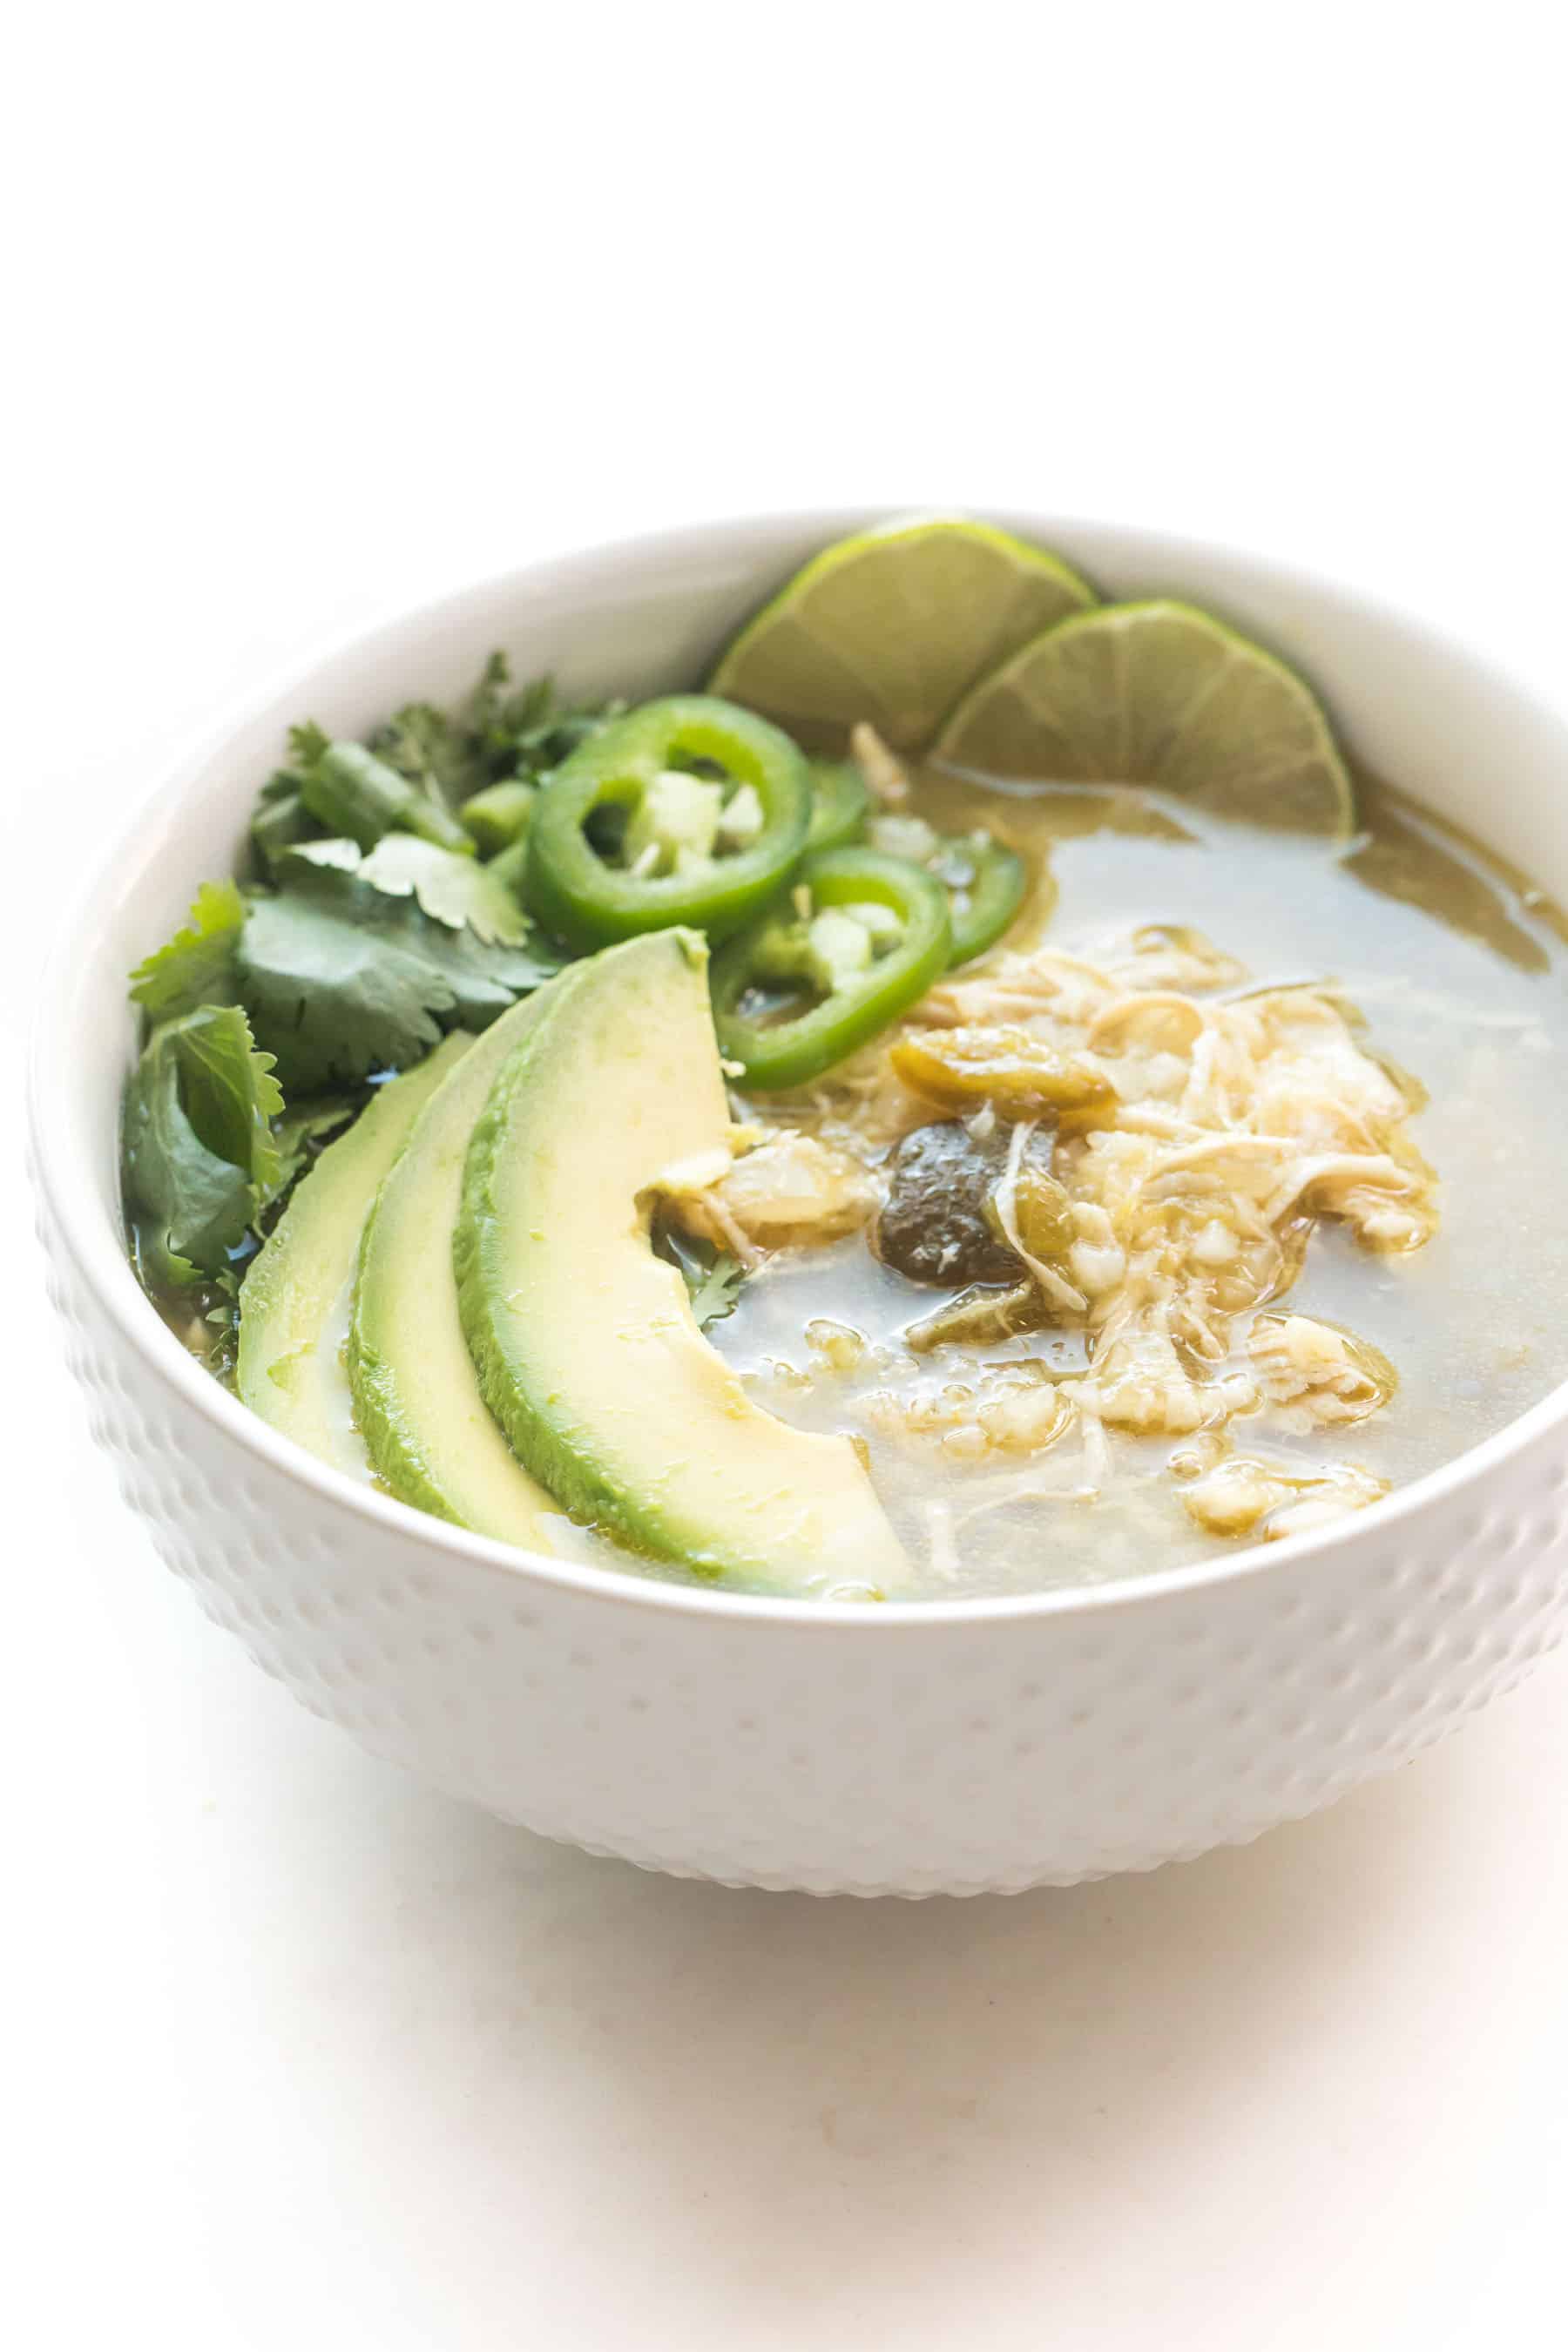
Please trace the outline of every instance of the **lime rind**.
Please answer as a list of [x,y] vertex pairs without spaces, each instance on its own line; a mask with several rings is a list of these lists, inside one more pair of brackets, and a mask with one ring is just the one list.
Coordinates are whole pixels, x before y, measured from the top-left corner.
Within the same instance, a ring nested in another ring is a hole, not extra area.
[[992,524],[955,516],[894,520],[833,544],[810,560],[740,633],[721,658],[709,687],[785,725],[811,750],[842,751],[852,726],[868,721],[896,751],[922,751],[972,684],[1054,623],[1094,604],[1093,590],[1062,559]]
[[1212,615],[1178,599],[1159,598],[1099,607],[1047,628],[974,686],[948,719],[932,755],[951,767],[1005,777],[1153,786],[1218,816],[1335,838],[1346,837],[1354,824],[1354,789],[1324,711],[1306,682],[1285,662]]

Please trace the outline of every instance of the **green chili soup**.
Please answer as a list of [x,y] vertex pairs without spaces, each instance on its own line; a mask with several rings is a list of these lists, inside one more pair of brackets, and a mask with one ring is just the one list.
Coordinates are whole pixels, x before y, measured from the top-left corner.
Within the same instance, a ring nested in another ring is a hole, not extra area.
[[[1398,1383],[1384,1407],[1337,1439],[1336,1450],[1378,1482],[1407,1484],[1502,1426],[1568,1374],[1568,1241],[1550,1182],[1568,1085],[1568,952],[1558,910],[1485,851],[1389,787],[1361,780],[1362,831],[1350,849],[1209,820],[1146,791],[985,789],[928,771],[915,776],[910,807],[940,828],[983,824],[1024,854],[1037,880],[1007,949],[1078,945],[1139,925],[1196,927],[1247,968],[1256,986],[1330,982],[1365,1016],[1364,1044],[1420,1082],[1427,1098],[1413,1130],[1437,1179],[1436,1232],[1417,1252],[1373,1257],[1328,1219],[1315,1225],[1289,1300],[1293,1310],[1353,1331],[1388,1360]],[[1184,1437],[1111,1432],[1100,1479],[1052,1470],[1059,1445],[1042,1456],[1032,1490],[996,1499],[997,1457],[955,1458],[938,1431],[904,1433],[865,1409],[877,1394],[919,1401],[974,1381],[975,1367],[1044,1360],[1054,1377],[1080,1375],[1087,1360],[1081,1331],[1047,1329],[915,1356],[903,1338],[940,1296],[904,1278],[855,1235],[780,1254],[743,1286],[735,1311],[710,1335],[771,1410],[809,1429],[856,1427],[864,1436],[877,1485],[931,1594],[1005,1593],[1141,1574],[1227,1550],[1227,1539],[1195,1525],[1166,1465]],[[752,1105],[768,1122],[831,1130],[846,1107],[825,1080],[810,1102]],[[1320,1440],[1271,1431],[1268,1452],[1307,1469]]]

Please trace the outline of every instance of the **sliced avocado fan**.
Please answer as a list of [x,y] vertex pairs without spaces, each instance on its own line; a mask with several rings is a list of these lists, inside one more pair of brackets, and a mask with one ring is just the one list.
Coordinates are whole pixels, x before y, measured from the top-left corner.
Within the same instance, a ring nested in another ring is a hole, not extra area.
[[560,1508],[521,1464],[482,1398],[459,1317],[452,1239],[461,1199],[465,1157],[471,1134],[498,1073],[537,1019],[545,997],[540,993],[517,1004],[487,1030],[429,1099],[381,1188],[363,1230],[347,1353],[356,1415],[375,1469],[398,1498],[479,1534],[552,1552],[549,1521]]
[[460,1031],[447,1038],[422,1064],[382,1087],[346,1133],[330,1145],[298,1184],[276,1227],[253,1262],[241,1290],[236,1388],[243,1402],[276,1429],[342,1471],[368,1481],[374,1475],[370,1456],[354,1423],[352,1395],[342,1353],[362,1226],[379,1186],[426,1102],[474,1042]]
[[794,1429],[759,1407],[696,1326],[681,1275],[650,1247],[650,1202],[665,1179],[728,1165],[730,1120],[708,992],[706,942],[686,929],[663,929],[613,947],[569,968],[542,995],[538,1015],[503,1066],[469,1145],[454,1255],[463,1325],[484,1396],[521,1459],[574,1516],[701,1575],[816,1593],[847,1580],[884,1592],[903,1582],[908,1564],[852,1442]]

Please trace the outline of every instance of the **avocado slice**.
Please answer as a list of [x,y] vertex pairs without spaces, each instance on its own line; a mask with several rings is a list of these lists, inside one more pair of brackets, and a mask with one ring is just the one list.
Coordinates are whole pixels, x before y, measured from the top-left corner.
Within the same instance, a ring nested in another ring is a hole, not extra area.
[[469,1145],[454,1251],[462,1319],[482,1391],[521,1459],[574,1516],[606,1528],[637,1549],[700,1573],[802,1591],[849,1580],[884,1591],[903,1582],[908,1564],[851,1441],[793,1429],[757,1405],[695,1324],[680,1273],[651,1250],[650,1199],[670,1174],[728,1166],[731,1123],[707,989],[707,945],[697,933],[673,929],[641,936],[569,967],[545,992],[536,1018],[500,1071]]
[[532,996],[514,1006],[482,1034],[425,1106],[363,1224],[346,1357],[357,1418],[375,1469],[391,1491],[406,1503],[500,1540],[552,1551],[545,1514],[561,1525],[560,1508],[522,1466],[483,1400],[462,1328],[453,1265],[452,1234],[459,1209],[467,1148],[498,1072],[537,1018],[543,997]]
[[377,1189],[428,1099],[474,1042],[460,1031],[447,1038],[423,1063],[381,1087],[345,1134],[331,1144],[298,1184],[277,1225],[251,1265],[240,1292],[236,1389],[244,1402],[281,1433],[346,1474],[371,1481],[374,1468],[354,1423],[349,1383],[342,1354],[362,1226]]

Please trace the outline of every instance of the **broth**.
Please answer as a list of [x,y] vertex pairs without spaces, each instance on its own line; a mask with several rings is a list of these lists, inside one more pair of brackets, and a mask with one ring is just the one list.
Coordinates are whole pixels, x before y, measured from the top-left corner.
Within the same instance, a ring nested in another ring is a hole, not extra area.
[[[1264,986],[1332,982],[1366,1018],[1365,1049],[1415,1076],[1429,1096],[1411,1131],[1437,1178],[1438,1228],[1423,1248],[1393,1257],[1362,1247],[1336,1223],[1317,1221],[1287,1309],[1343,1327],[1389,1358],[1399,1378],[1392,1401],[1352,1428],[1307,1436],[1268,1432],[1268,1455],[1310,1473],[1327,1455],[1395,1486],[1426,1473],[1504,1425],[1568,1374],[1568,1247],[1554,1160],[1568,1089],[1568,952],[1562,916],[1500,862],[1387,786],[1362,780],[1363,834],[1344,847],[1210,821],[1152,793],[1099,788],[993,789],[929,772],[915,778],[910,808],[944,830],[986,825],[1032,859],[1037,882],[1004,949],[1067,948],[1141,925],[1196,927]],[[914,1561],[916,1595],[1005,1594],[1140,1574],[1237,1549],[1194,1524],[1168,1465],[1182,1439],[1110,1432],[1093,1501],[1068,1441],[1040,1456],[1062,1493],[995,1504],[996,1464],[957,1465],[934,1445],[881,1433],[863,1407],[875,1389],[926,1398],[977,1363],[1031,1362],[1050,1375],[1084,1370],[1082,1333],[1062,1328],[911,1360],[901,1337],[942,1295],[881,1265],[863,1234],[776,1254],[744,1285],[736,1311],[709,1333],[767,1407],[799,1425],[863,1436],[878,1488]],[[807,1331],[814,1322],[849,1328],[871,1345],[862,1363],[836,1370]]]

